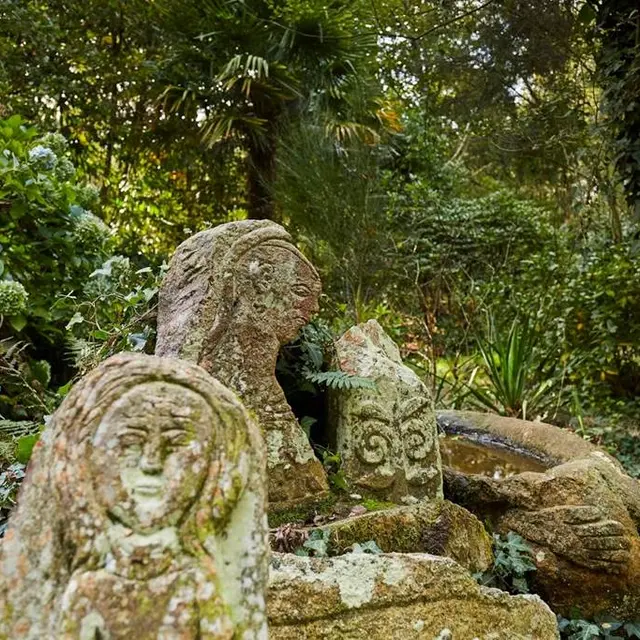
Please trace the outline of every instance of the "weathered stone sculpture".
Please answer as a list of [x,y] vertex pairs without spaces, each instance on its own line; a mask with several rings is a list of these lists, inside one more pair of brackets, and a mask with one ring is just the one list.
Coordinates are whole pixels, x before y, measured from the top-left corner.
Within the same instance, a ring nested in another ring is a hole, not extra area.
[[330,400],[330,422],[335,431],[336,447],[342,458],[345,477],[360,490],[383,499],[399,501],[408,496],[421,499],[442,497],[442,475],[435,417],[431,397],[426,387],[413,371],[403,364],[397,347],[376,321],[372,320],[347,331],[336,343],[338,368],[343,372],[372,380],[376,389],[361,388],[333,391]]
[[289,406],[275,376],[275,365],[280,346],[290,341],[317,310],[321,284],[315,269],[291,243],[289,234],[277,224],[267,221],[249,220],[225,224],[193,236],[179,246],[171,262],[160,292],[158,319],[157,355],[176,357],[197,363],[239,395],[247,407],[255,412],[266,439],[268,455],[269,496],[270,506],[277,508],[320,496],[328,489],[324,471]]
[[261,436],[234,395],[195,364],[147,356],[121,355],[111,358],[77,384],[55,414],[34,454],[17,508],[0,549],[0,638],[156,639],[161,638],[267,638],[264,595],[266,577],[265,462]]
[[448,469],[445,475],[445,489],[449,498],[469,509],[483,520],[490,519],[497,531],[516,531],[534,547],[537,570],[533,575],[535,589],[559,612],[568,616],[575,607],[586,617],[602,614],[616,615],[621,619],[633,619],[640,610],[640,483],[624,473],[620,464],[606,453],[575,435],[551,425],[470,412],[441,412],[439,422],[447,430],[534,456],[550,467],[545,473],[527,472],[500,479],[465,474]]

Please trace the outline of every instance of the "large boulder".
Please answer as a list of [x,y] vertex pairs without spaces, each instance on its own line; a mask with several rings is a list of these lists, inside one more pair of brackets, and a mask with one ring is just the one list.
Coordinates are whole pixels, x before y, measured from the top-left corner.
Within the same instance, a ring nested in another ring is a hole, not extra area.
[[373,382],[372,388],[360,387],[332,390],[329,399],[329,423],[332,430],[333,445],[341,457],[343,472],[347,480],[359,491],[380,499],[398,502],[406,498],[431,499],[442,497],[442,474],[433,402],[426,386],[411,369],[403,364],[398,348],[374,319],[348,330],[336,343],[336,363],[340,371]]
[[465,570],[450,559],[421,554],[351,554],[333,558],[308,558],[287,554],[276,554],[272,557],[267,606],[271,640],[345,638],[352,640],[396,640],[448,638],[463,640],[477,638],[497,640],[552,640],[558,637],[556,618],[549,608],[535,595],[511,596],[501,591],[479,586]]
[[321,284],[316,270],[291,242],[291,237],[282,227],[269,221],[246,220],[221,225],[193,236],[180,245],[173,256],[159,293],[157,355],[184,359],[198,364],[239,395],[245,405],[255,413],[265,437],[268,455],[269,504],[272,509],[281,509],[322,498],[329,491],[326,476],[275,377],[276,362],[280,346],[291,341],[317,310]]
[[267,638],[265,595],[267,572],[267,545],[265,521],[265,453],[260,433],[234,394],[194,364],[141,355],[119,355],[108,360],[74,386],[46,428],[32,458],[17,507],[0,548],[0,639],[99,638],[149,640],[159,638]]
[[544,473],[526,472],[498,479],[447,469],[445,473],[445,492],[448,498],[470,510],[483,520],[490,520],[498,532],[515,531],[533,546],[537,570],[533,575],[534,589],[557,611],[566,615],[577,609],[585,618],[605,613],[623,619],[634,619],[640,610],[640,539],[638,535],[640,520],[640,484],[626,474],[620,464],[609,455],[569,432],[550,425],[469,412],[442,412],[438,421],[446,431],[463,435],[490,446],[504,447],[522,454],[535,456],[550,466]]

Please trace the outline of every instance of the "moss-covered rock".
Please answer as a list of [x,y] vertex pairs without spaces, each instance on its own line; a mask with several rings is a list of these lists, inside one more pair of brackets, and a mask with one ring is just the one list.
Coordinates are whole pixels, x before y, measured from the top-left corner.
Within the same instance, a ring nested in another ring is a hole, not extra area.
[[369,513],[329,524],[324,527],[330,534],[329,541],[330,549],[337,554],[345,553],[352,545],[372,540],[385,552],[424,553],[450,557],[472,572],[486,571],[491,565],[493,560],[491,540],[480,521],[465,509],[446,500],[439,500]]
[[275,554],[272,558],[267,606],[271,640],[345,638],[352,640],[427,639],[437,638],[446,628],[451,632],[446,637],[463,640],[478,638],[497,640],[550,640],[558,638],[555,615],[537,596],[511,596],[498,590],[480,587],[467,572],[452,560],[423,554],[349,554],[335,558],[304,558],[289,554]]

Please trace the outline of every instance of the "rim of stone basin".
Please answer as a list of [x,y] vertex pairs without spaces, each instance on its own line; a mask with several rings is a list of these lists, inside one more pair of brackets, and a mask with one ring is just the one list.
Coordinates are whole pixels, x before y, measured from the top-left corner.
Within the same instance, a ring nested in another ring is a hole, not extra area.
[[469,411],[440,410],[436,412],[439,429],[447,434],[456,435],[463,435],[471,441],[485,446],[508,451],[538,461],[549,468],[573,460],[584,457],[602,450],[571,432],[546,423],[528,421],[491,414]]

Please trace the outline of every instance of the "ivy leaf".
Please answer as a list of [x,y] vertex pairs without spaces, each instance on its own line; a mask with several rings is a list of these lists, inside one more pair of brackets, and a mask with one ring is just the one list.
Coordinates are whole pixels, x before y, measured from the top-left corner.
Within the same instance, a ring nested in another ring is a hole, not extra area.
[[367,553],[372,554],[379,554],[383,553],[383,552],[374,540],[369,540],[362,543],[354,543],[352,546],[352,553],[357,554]]
[[67,324],[66,327],[67,330],[71,329],[74,325],[79,324],[81,324],[86,320],[81,312],[78,311],[74,313],[74,314]]
[[29,435],[19,438],[17,442],[16,459],[22,464],[27,464],[31,456],[34,447],[40,436],[38,433],[33,435]]
[[127,336],[127,340],[133,351],[138,352],[143,351],[146,345],[147,341],[147,336],[142,333],[132,333]]
[[9,322],[13,329],[17,332],[19,332],[23,330],[27,324],[27,318],[22,314],[17,314],[9,317]]

